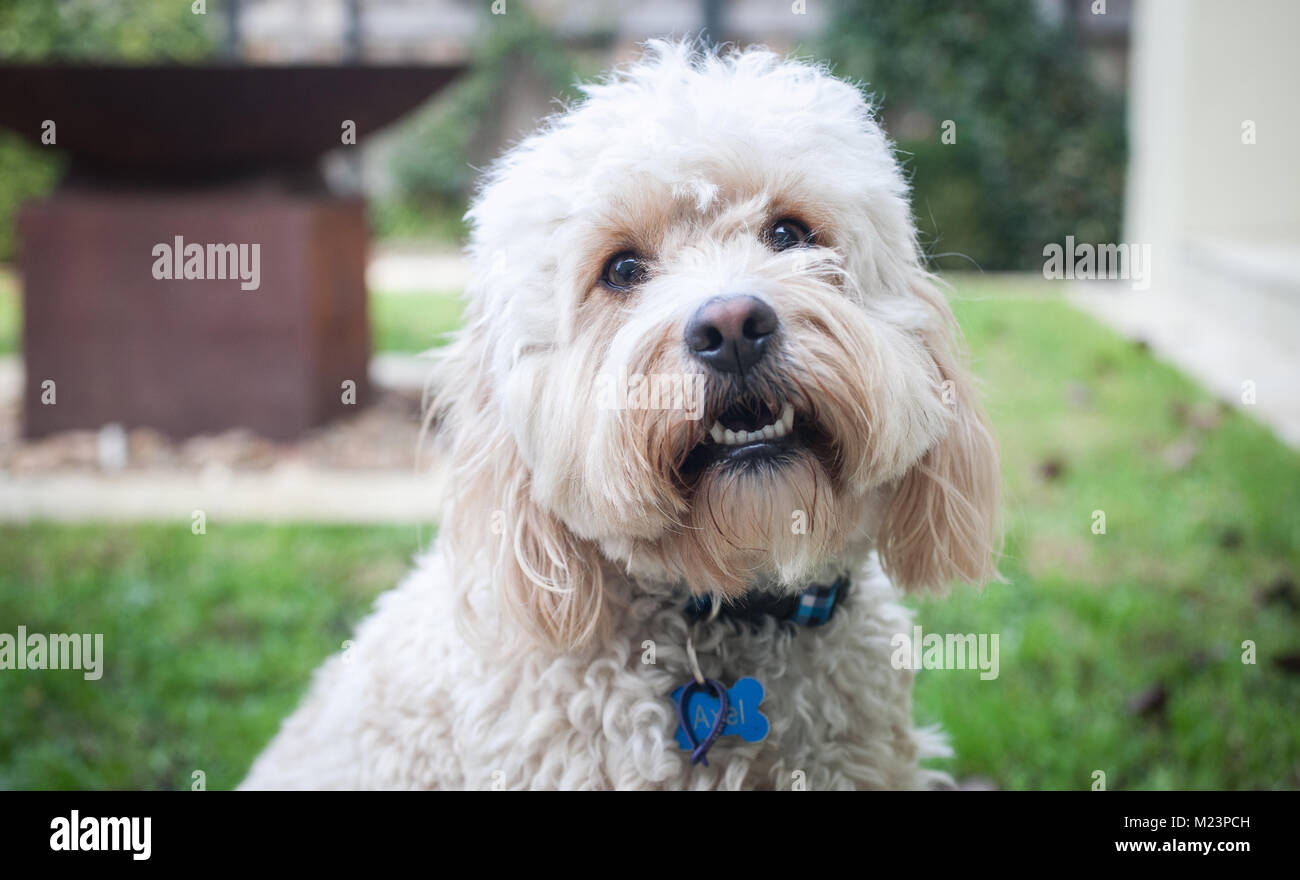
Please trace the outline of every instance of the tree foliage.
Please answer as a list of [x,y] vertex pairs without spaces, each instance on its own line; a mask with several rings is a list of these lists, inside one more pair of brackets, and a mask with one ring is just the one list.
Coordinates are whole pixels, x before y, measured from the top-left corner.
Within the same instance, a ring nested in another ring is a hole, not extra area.
[[490,160],[503,144],[511,144],[513,133],[495,130],[502,117],[498,107],[505,101],[507,90],[532,77],[545,93],[564,99],[576,97],[574,86],[581,72],[573,57],[526,9],[513,8],[507,16],[491,16],[472,49],[468,73],[405,123],[395,138],[390,167],[396,191],[374,205],[380,233],[396,235],[418,234],[433,225],[446,232],[448,216],[462,213],[482,164]]
[[[1069,25],[1046,22],[1032,0],[987,0],[963,5],[940,0],[839,0],[824,40],[824,51],[839,74],[862,81],[877,97],[913,175],[914,205],[923,244],[931,254],[959,252],[986,269],[1040,268],[1044,243],[1063,242],[1066,235],[1093,242],[1119,241],[1125,155],[1123,100],[1097,83]],[[944,120],[955,122],[955,144],[941,141]]]
[[[220,26],[212,9],[205,15],[193,14],[190,2],[171,0],[23,0],[14,2],[0,2],[0,63],[194,61],[211,54]],[[40,197],[51,190],[59,177],[62,162],[51,150],[34,147],[15,134],[0,129],[0,261],[14,258],[14,223],[19,206],[28,199]]]

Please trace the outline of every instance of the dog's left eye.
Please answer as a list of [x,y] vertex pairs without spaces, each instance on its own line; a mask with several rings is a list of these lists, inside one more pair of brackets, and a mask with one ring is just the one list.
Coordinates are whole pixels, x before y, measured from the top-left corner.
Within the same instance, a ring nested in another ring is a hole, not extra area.
[[627,290],[642,281],[647,273],[646,263],[636,254],[630,251],[617,254],[608,261],[601,279],[609,286],[618,290]]
[[799,246],[815,244],[815,237],[806,226],[798,221],[788,218],[784,218],[777,221],[770,227],[767,237],[770,244],[775,250],[780,251]]

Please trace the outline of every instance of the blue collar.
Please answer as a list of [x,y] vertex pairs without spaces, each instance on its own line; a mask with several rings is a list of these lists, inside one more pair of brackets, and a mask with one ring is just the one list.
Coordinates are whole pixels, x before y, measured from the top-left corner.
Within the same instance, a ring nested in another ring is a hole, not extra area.
[[[850,579],[846,573],[829,584],[812,584],[800,594],[750,593],[738,600],[724,602],[717,616],[758,624],[764,616],[809,627],[818,627],[829,621],[835,609],[849,591]],[[712,607],[711,597],[706,595],[691,598],[686,609],[687,616],[693,621],[707,617]]]

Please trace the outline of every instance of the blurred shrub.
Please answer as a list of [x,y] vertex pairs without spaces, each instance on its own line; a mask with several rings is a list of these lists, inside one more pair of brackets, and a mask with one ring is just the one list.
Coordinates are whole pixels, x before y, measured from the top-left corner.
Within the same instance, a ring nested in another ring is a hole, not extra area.
[[520,5],[504,16],[489,16],[471,53],[469,71],[431,103],[404,122],[393,140],[390,166],[395,191],[376,200],[371,215],[378,234],[385,237],[458,237],[464,230],[461,219],[479,169],[501,149],[517,139],[517,133],[498,130],[503,118],[499,108],[508,101],[508,91],[530,81],[546,94],[567,99],[575,98],[579,69],[565,49]]
[[[0,3],[0,62],[31,63],[50,61],[106,61],[110,62],[193,61],[211,53],[220,10],[214,2],[207,15],[194,15],[190,3],[171,0],[133,0],[119,3],[102,0],[6,0]],[[32,146],[14,134],[0,129],[0,258],[0,262],[14,258],[14,226],[17,210],[24,201],[47,194],[57,182],[62,164],[57,153]]]
[[0,130],[0,233],[0,261],[9,261],[15,258],[15,241],[17,214],[20,207],[27,200],[44,196],[53,188],[60,174],[63,164],[58,156],[28,145],[16,135]]
[[57,60],[132,62],[165,61],[181,62],[199,60],[210,53],[221,24],[208,22],[221,18],[219,4],[213,1],[207,15],[194,15],[190,3],[176,0],[131,0],[122,3],[105,0],[22,0],[0,4],[0,59],[13,62],[35,62]]
[[[1122,96],[1107,92],[1092,79],[1086,58],[1067,26],[1043,21],[1033,0],[990,0],[976,4],[954,4],[944,0],[838,0],[822,48],[838,74],[860,80],[875,94],[912,177],[915,211],[922,243],[931,254],[961,253],[985,269],[1040,269],[1043,245],[1071,234],[1088,241],[1118,241],[1122,208],[1125,144]],[[941,143],[943,120],[955,121],[955,144]]]

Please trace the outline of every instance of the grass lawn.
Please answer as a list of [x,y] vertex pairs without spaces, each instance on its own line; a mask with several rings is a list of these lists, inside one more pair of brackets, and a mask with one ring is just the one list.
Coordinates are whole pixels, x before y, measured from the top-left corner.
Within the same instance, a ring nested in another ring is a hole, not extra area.
[[369,301],[373,344],[375,352],[393,352],[416,353],[444,343],[447,333],[461,325],[462,301],[458,295],[441,293],[415,294],[372,292]]
[[206,535],[192,535],[188,524],[135,526],[30,526],[0,529],[0,632],[79,632],[104,633],[103,679],[87,682],[80,671],[3,671],[0,681],[0,788],[190,788],[193,770],[203,770],[208,789],[232,788],[300,696],[314,666],[341,646],[378,592],[393,585],[406,569],[419,540],[414,528],[387,528],[223,526],[209,521]]
[[[1004,458],[1006,545],[1002,571],[1010,582],[920,603],[919,621],[928,632],[1000,633],[1000,677],[985,683],[972,671],[930,671],[918,676],[918,717],[942,722],[953,737],[957,774],[987,776],[1003,788],[1085,788],[1100,769],[1109,788],[1295,788],[1300,786],[1300,611],[1294,582],[1300,570],[1300,457],[1239,412],[1221,412],[1195,384],[1055,298],[1006,299],[998,280],[963,284],[955,308],[970,344]],[[1245,640],[1256,643],[1256,664],[1242,663]],[[1105,512],[1105,535],[1093,534],[1094,510]]]
[[16,353],[20,348],[21,325],[21,317],[20,300],[17,279],[11,272],[0,266],[0,356]]
[[[1009,582],[915,603],[926,632],[999,634],[1000,676],[983,682],[975,671],[923,671],[918,678],[917,720],[944,724],[959,755],[947,764],[959,777],[984,776],[1003,788],[1087,788],[1103,770],[1108,788],[1300,788],[1300,590],[1293,584],[1300,570],[1300,458],[1240,413],[1222,411],[1195,385],[1056,299],[1018,281],[962,279],[956,309],[969,339],[1004,456],[1007,544],[1002,570]],[[413,529],[208,525],[208,535],[192,536],[187,521],[172,526],[0,526],[0,632],[103,632],[107,657],[103,681],[85,683],[78,672],[0,672],[0,787],[189,787],[192,770],[203,769],[211,789],[232,786],[295,703],[316,663],[339,647],[376,593],[394,584],[420,541]],[[419,350],[458,316],[450,300],[378,295],[373,315],[383,346]],[[1240,662],[1245,640],[1256,644],[1257,663]],[[1106,514],[1106,534],[1092,533],[1096,510]]]

